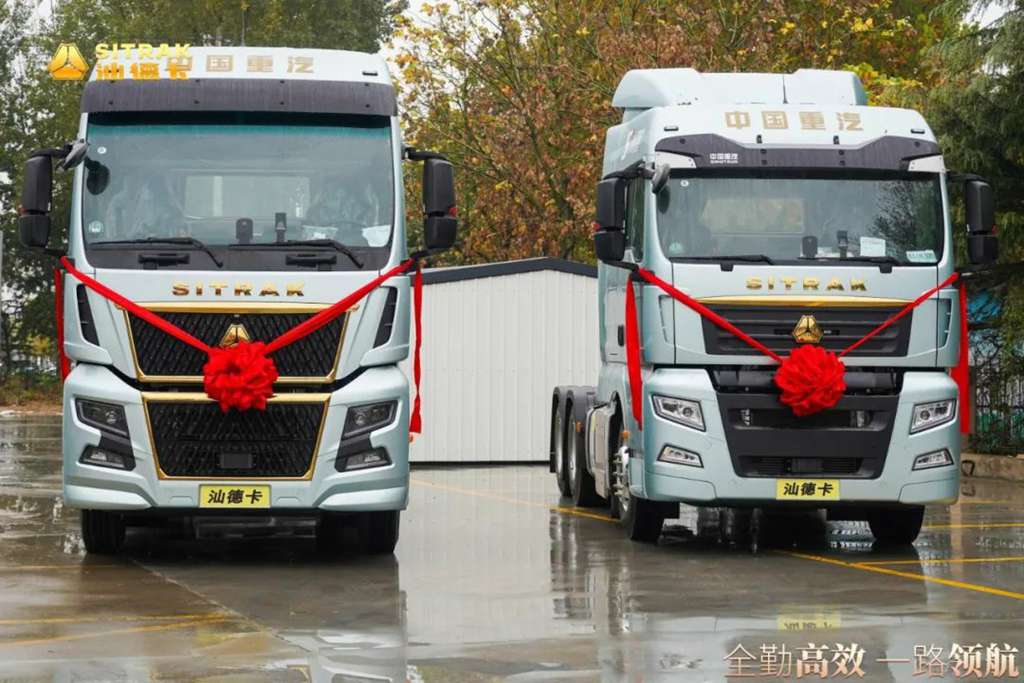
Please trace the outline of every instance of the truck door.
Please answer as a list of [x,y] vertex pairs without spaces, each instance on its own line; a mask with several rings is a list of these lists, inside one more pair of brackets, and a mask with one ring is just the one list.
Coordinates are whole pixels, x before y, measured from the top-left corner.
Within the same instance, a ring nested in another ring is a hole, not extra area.
[[[610,267],[604,269],[606,273],[603,305],[604,341],[604,357],[607,362],[625,362],[624,342],[625,338],[624,318],[625,298],[625,289],[628,273],[620,268]],[[627,246],[624,259],[629,262],[641,263],[643,259],[646,180],[639,178],[630,180],[627,187],[625,228],[627,241]],[[638,310],[641,310],[641,289],[636,292]]]

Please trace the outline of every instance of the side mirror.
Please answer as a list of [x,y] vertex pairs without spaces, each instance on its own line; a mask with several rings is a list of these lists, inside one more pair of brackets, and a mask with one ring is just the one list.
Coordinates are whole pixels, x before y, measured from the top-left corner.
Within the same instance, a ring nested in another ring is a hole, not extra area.
[[626,246],[626,239],[625,232],[621,230],[609,229],[601,229],[594,233],[595,247],[595,252],[598,259],[603,262],[619,262],[623,260]]
[[424,219],[424,240],[426,248],[432,251],[446,250],[454,245],[457,232],[456,202],[453,165],[446,160],[437,158],[426,158],[424,163],[422,187],[423,191]]
[[995,262],[998,258],[998,239],[994,233],[995,223],[994,196],[990,184],[980,180],[970,180],[965,183],[965,209],[968,232],[968,258],[973,265],[987,265]]
[[992,233],[995,225],[994,200],[992,189],[988,183],[980,180],[970,180],[965,183],[965,206],[968,231],[972,234],[983,234]]
[[596,206],[596,222],[598,227],[602,229],[620,230],[624,229],[625,215],[625,181],[620,178],[609,178],[599,182],[597,187]]
[[18,221],[20,239],[25,246],[32,248],[45,248],[48,242],[51,224],[49,213],[52,197],[52,163],[50,157],[38,155],[29,158],[25,164],[25,173],[21,199],[21,214]]

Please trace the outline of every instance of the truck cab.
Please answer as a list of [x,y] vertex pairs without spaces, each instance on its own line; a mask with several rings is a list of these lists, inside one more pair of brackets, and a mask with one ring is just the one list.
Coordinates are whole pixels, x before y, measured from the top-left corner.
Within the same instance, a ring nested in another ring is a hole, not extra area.
[[[452,166],[440,156],[403,146],[395,92],[383,58],[354,51],[194,47],[162,58],[130,51],[99,62],[83,92],[77,142],[58,149],[40,150],[27,163],[20,230],[25,244],[45,249],[50,234],[51,162],[74,173],[67,254],[75,268],[213,347],[272,340],[408,258],[402,167],[406,159],[424,160],[425,247],[437,251],[451,246],[455,230]],[[397,541],[399,514],[408,502],[409,382],[397,364],[409,354],[410,278],[393,277],[333,322],[271,355],[280,375],[265,410],[223,410],[203,392],[204,354],[136,316],[65,274],[59,307],[69,367],[63,398],[64,501],[82,512],[83,537],[88,551],[106,553],[120,548],[126,525],[161,523],[172,517],[304,515],[318,519],[318,539],[331,548],[354,525],[371,551],[390,553]]]
[[[585,504],[609,503],[635,540],[656,540],[665,518],[676,516],[679,503],[741,509],[825,508],[832,519],[867,520],[879,541],[910,542],[918,535],[926,503],[954,503],[958,495],[962,404],[950,372],[960,357],[958,290],[945,286],[893,324],[844,356],[846,389],[833,408],[799,418],[781,402],[773,378],[778,363],[648,282],[630,278],[631,268],[645,268],[783,357],[808,343],[839,353],[952,275],[955,270],[948,173],[933,132],[917,111],[870,106],[856,74],[802,69],[791,74],[702,74],[690,68],[629,71],[618,86],[612,105],[622,110],[622,122],[607,131],[597,219],[601,372],[596,387],[555,391],[554,411],[572,393],[572,413],[563,410],[564,436],[552,439],[553,469],[576,475],[563,489]],[[966,180],[969,255],[976,264],[995,259],[991,189],[982,180]],[[625,343],[626,287],[634,287],[643,379],[642,427],[632,415]]]

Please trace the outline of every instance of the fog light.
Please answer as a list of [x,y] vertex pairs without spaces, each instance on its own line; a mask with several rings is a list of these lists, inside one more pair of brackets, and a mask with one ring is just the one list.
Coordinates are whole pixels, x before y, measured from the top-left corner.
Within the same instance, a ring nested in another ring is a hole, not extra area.
[[752,412],[749,408],[744,408],[739,411],[740,420],[744,426],[751,426],[752,422]]
[[913,470],[921,470],[953,465],[953,459],[951,455],[946,449],[942,450],[923,454],[916,457],[913,464]]
[[658,461],[703,468],[702,460],[699,454],[672,446],[667,445],[662,450],[658,458]]
[[85,448],[79,462],[85,464],[122,470],[133,470],[135,466],[135,462],[133,456],[124,454],[101,448],[90,446]]
[[864,428],[870,423],[870,412],[863,410],[856,410],[851,412],[851,426],[855,428]]
[[365,469],[389,465],[391,462],[386,450],[383,448],[374,448],[374,449],[346,457],[343,471],[349,471]]

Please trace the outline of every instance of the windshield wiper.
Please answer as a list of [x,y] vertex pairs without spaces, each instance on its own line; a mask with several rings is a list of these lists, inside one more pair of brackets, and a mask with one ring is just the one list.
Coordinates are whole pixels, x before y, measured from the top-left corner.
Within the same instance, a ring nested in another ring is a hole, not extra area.
[[272,249],[284,246],[299,246],[320,247],[331,248],[343,254],[351,260],[353,264],[362,269],[365,265],[348,246],[336,240],[327,238],[317,238],[319,239],[297,240],[288,240],[283,242],[236,244],[230,245],[230,248],[239,248],[248,249],[252,248],[261,249]]
[[219,269],[223,267],[223,263],[204,242],[192,237],[149,237],[126,240],[112,240],[92,242],[88,246],[111,245],[130,245],[161,244],[182,245],[191,246],[207,254]]
[[685,256],[673,257],[673,260],[688,260],[718,262],[723,261],[760,262],[774,265],[774,261],[766,255],[762,254],[742,254],[740,255],[708,256]]

